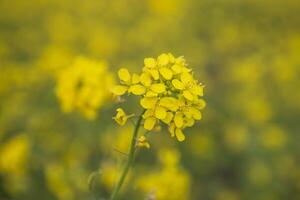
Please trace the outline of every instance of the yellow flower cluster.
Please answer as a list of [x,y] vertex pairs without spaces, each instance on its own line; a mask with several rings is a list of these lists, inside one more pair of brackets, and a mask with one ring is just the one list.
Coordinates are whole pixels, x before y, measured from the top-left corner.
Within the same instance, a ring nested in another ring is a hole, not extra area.
[[148,170],[142,175],[137,177],[136,181],[135,179],[136,188],[143,193],[141,194],[146,194],[146,199],[169,200],[186,200],[190,199],[190,188],[192,184],[191,179],[189,173],[185,169],[180,166],[180,156],[179,152],[172,148],[170,149],[163,149],[159,151],[159,159],[160,167],[153,170],[153,168]]
[[0,148],[0,174],[4,172],[4,173],[9,174],[14,174],[18,176],[26,171],[27,161],[29,157],[30,153],[30,144],[27,137],[24,135],[20,135],[15,137],[10,140],[4,145],[3,144]]
[[[169,126],[169,131],[172,137],[176,136],[179,142],[185,140],[185,136],[182,130],[188,127],[193,126],[196,120],[200,120],[202,117],[200,110],[205,107],[205,101],[202,99],[204,86],[196,80],[194,79],[192,71],[187,65],[183,56],[176,58],[170,53],[162,53],[157,59],[151,58],[145,58],[142,73],[138,74],[134,73],[130,74],[128,70],[124,68],[119,70],[118,74],[121,84],[117,85],[113,88],[113,94],[120,96],[126,94],[126,93],[141,96],[140,105],[145,109],[145,113],[143,114],[144,122],[144,128],[149,131],[160,125],[160,122],[164,123]],[[125,112],[123,115],[126,116]]]
[[110,94],[110,89],[113,84],[113,78],[112,74],[108,71],[106,62],[100,61],[96,61],[92,60],[82,57],[78,57],[72,66],[68,68],[62,70],[59,74],[57,82],[56,94],[60,101],[63,112],[70,112],[74,110],[79,110],[83,115],[89,119],[93,119],[97,116],[97,112],[100,107],[104,105],[109,98]]

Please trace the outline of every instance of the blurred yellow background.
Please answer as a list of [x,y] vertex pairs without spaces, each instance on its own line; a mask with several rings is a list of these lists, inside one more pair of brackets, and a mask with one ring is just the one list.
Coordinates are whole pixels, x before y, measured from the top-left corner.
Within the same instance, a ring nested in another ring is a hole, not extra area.
[[[300,2],[296,0],[217,0],[154,0],[142,1],[134,0],[88,1],[70,0],[0,0],[0,200],[30,200],[35,199],[52,200],[107,199],[120,172],[122,161],[127,157],[119,152],[127,152],[132,128],[130,124],[120,129],[112,119],[117,106],[108,91],[119,68],[125,67],[138,72],[142,67],[144,57],[155,57],[164,52],[171,52],[176,56],[184,55],[196,76],[205,86],[205,99],[207,103],[202,121],[192,128],[185,131],[187,138],[182,144],[170,138],[166,130],[150,135],[151,149],[144,149],[139,152],[133,169],[120,196],[124,200],[264,200],[300,199],[300,148],[299,142],[300,98]],[[134,99],[127,103],[127,110],[139,112]],[[81,91],[76,90],[78,84],[87,84]]]

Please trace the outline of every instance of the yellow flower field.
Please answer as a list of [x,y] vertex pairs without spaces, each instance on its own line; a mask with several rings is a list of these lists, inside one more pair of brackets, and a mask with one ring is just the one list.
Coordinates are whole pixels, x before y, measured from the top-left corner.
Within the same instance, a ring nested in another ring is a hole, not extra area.
[[296,0],[217,0],[150,0],[140,1],[134,0],[88,1],[68,0],[1,0],[0,5],[0,200],[114,200],[265,200],[300,199],[300,148],[299,142],[300,98],[300,2]]

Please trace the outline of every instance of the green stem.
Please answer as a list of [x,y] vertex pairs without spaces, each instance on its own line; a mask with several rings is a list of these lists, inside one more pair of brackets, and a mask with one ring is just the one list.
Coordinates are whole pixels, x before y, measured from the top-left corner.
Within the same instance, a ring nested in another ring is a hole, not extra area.
[[139,117],[134,129],[133,136],[132,135],[130,150],[128,155],[128,159],[125,165],[119,180],[116,185],[111,195],[110,200],[115,200],[117,195],[120,190],[125,179],[132,164],[134,160],[134,156],[136,149],[136,141],[138,133],[142,120],[142,116],[144,112],[143,110],[143,112]]

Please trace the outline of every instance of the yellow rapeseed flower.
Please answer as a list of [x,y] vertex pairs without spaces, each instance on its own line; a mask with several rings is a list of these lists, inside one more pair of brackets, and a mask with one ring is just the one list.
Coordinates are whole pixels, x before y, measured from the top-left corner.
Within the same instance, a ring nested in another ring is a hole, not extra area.
[[115,117],[112,118],[118,123],[118,124],[122,126],[125,125],[128,119],[133,116],[133,114],[131,115],[126,115],[126,114],[122,108],[119,108],[115,111],[117,111],[117,113]]
[[113,84],[113,78],[112,74],[108,71],[106,62],[100,61],[96,61],[83,57],[78,57],[75,61],[73,65],[67,68],[60,71],[57,80],[56,94],[59,100],[63,111],[66,112],[70,112],[76,110],[80,111],[83,115],[89,119],[96,119],[98,109],[102,107],[111,96],[110,89]]
[[194,125],[195,121],[201,120],[202,116],[201,109],[205,108],[205,102],[202,98],[204,94],[204,86],[196,80],[195,80],[191,69],[187,67],[186,60],[182,56],[176,58],[170,53],[163,53],[156,58],[144,58],[144,66],[140,74],[131,74],[127,69],[123,68],[119,70],[118,75],[120,80],[120,84],[115,86],[112,91],[115,95],[120,96],[126,94],[132,94],[141,97],[140,104],[145,110],[143,117],[144,121],[143,125],[146,130],[151,131],[155,129],[161,122],[168,125],[171,136],[176,137],[178,141],[184,141],[185,137],[183,130]]

